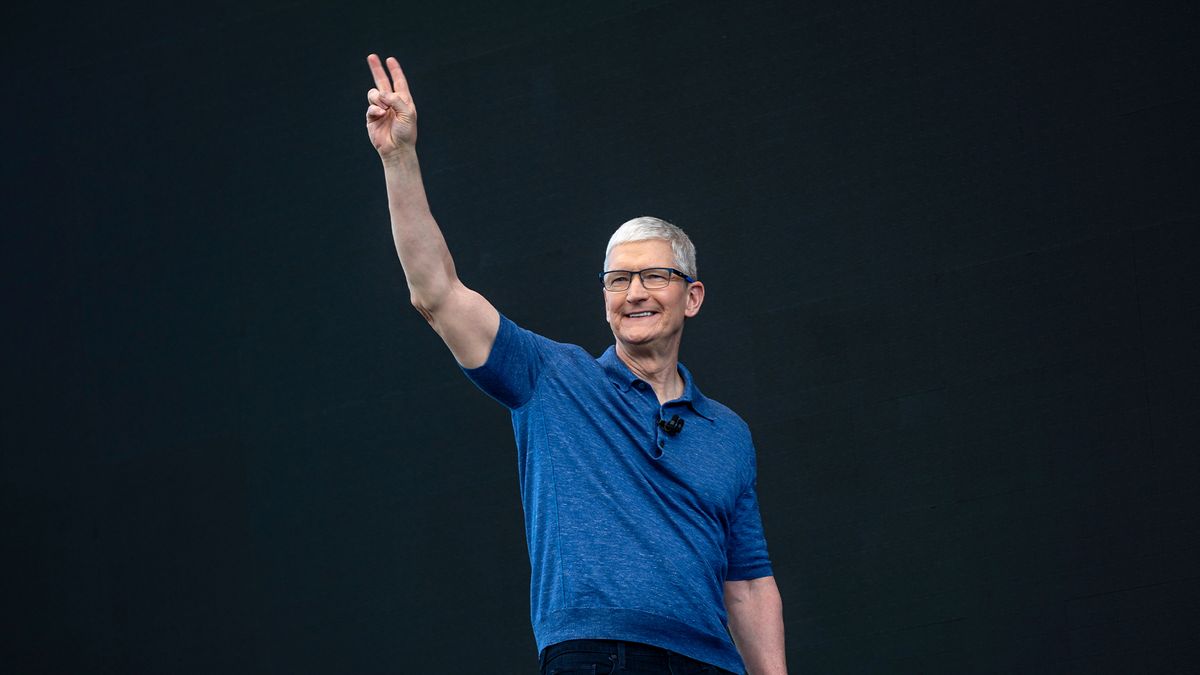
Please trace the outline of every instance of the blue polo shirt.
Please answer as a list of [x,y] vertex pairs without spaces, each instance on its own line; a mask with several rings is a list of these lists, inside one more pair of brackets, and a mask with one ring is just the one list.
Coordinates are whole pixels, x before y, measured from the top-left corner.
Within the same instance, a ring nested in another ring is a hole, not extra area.
[[[518,453],[518,467],[531,571],[531,617],[538,649],[570,639],[616,639],[656,645],[738,673],[745,669],[727,629],[722,583],[772,575],[755,492],[755,455],[748,426],[737,414],[699,392],[688,369],[679,364],[685,390],[680,398],[660,405],[651,386],[635,376],[610,347],[598,360],[577,346],[558,343],[521,328],[501,315],[498,333],[485,365],[463,371],[479,388],[510,409]],[[682,430],[671,436],[656,423],[677,415],[685,421]]]

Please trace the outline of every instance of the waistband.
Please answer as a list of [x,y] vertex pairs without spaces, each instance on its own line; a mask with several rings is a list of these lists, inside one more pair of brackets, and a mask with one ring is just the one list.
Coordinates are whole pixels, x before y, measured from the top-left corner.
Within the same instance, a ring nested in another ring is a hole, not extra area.
[[542,651],[541,659],[545,660],[562,653],[571,652],[590,652],[608,654],[616,654],[623,651],[626,655],[645,656],[661,656],[666,657],[671,655],[682,656],[668,649],[641,643],[617,640],[576,639],[562,642],[547,647]]
[[655,663],[657,667],[669,667],[669,663],[678,666],[686,665],[694,667],[708,666],[718,673],[730,673],[730,672],[664,648],[642,643],[618,640],[592,639],[573,639],[547,646],[539,655],[539,667],[562,653],[581,653],[604,654],[612,658],[619,670],[626,667],[627,659],[641,660]]

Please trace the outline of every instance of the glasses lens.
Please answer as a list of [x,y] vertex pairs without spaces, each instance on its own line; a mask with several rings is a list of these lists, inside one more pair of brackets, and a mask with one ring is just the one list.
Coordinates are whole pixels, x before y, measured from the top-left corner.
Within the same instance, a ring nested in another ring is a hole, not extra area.
[[641,279],[644,286],[649,289],[658,289],[666,287],[670,281],[672,272],[667,268],[651,268],[641,271]]
[[604,274],[603,283],[606,289],[614,291],[624,290],[629,287],[631,276],[628,272],[620,271],[615,271]]

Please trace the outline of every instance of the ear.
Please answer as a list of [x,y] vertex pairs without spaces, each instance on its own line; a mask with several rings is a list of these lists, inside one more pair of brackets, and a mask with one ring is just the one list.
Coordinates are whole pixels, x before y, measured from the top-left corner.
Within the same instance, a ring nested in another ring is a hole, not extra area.
[[695,317],[699,312],[705,296],[705,288],[702,282],[697,281],[690,284],[687,290],[687,294],[685,310],[685,317]]

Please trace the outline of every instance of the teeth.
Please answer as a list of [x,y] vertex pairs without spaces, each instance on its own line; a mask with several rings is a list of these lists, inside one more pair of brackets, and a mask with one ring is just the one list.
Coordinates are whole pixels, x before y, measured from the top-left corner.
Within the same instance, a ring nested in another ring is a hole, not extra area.
[[633,313],[629,315],[631,318],[636,317],[649,316],[653,313],[652,312],[646,311],[647,312],[643,312]]

